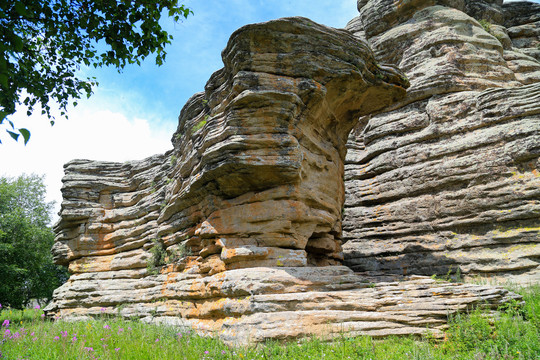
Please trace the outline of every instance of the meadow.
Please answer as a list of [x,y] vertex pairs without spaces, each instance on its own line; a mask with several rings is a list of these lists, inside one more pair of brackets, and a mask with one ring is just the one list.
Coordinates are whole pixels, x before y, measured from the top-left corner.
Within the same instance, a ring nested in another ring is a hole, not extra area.
[[481,309],[451,317],[445,339],[435,339],[426,334],[423,338],[405,337],[396,337],[378,340],[367,337],[337,337],[331,342],[315,338],[299,341],[290,341],[285,343],[271,342],[251,347],[229,347],[215,338],[198,336],[185,329],[147,324],[137,321],[130,321],[118,318],[104,317],[91,321],[73,323],[47,320],[39,308],[19,310],[2,308],[0,312],[0,359],[20,360],[25,359],[144,359],[357,359],[472,359],[476,360],[493,359],[540,359],[540,284],[515,290],[524,296],[525,304],[513,302],[500,309],[495,317],[488,317]]

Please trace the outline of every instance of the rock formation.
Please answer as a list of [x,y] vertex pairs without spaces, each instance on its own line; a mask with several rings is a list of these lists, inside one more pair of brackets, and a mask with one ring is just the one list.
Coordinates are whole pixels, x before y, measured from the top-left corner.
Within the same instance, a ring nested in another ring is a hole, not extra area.
[[[464,12],[488,10],[462,7],[461,11],[426,1],[409,1],[396,7],[393,1],[359,1],[361,16],[350,23],[349,30],[332,29],[303,18],[290,18],[245,26],[234,33],[223,53],[224,68],[211,75],[204,92],[194,95],[182,109],[170,153],[121,164],[76,159],[65,166],[62,206],[53,253],[56,263],[67,265],[73,276],[56,291],[46,313],[66,319],[82,319],[105,313],[194,328],[201,333],[216,334],[232,344],[342,332],[375,336],[424,333],[428,326],[437,336],[445,326],[447,314],[480,304],[494,308],[516,295],[496,287],[440,282],[430,278],[395,274],[412,253],[409,274],[426,273],[415,249],[428,248],[426,259],[437,272],[440,248],[433,245],[442,235],[456,230],[455,248],[467,246],[467,223],[489,227],[494,213],[515,205],[521,231],[533,240],[519,242],[526,245],[538,238],[538,230],[529,230],[538,212],[536,178],[528,175],[504,176],[502,169],[515,158],[530,162],[538,144],[538,102],[533,100],[540,92],[534,69],[521,61],[536,61],[511,45],[517,70],[512,70],[498,41]],[[425,62],[438,36],[443,37],[454,33],[455,41],[438,41],[438,58],[422,69],[416,62]],[[490,175],[495,178],[472,192],[459,184],[462,178],[477,187]],[[506,187],[509,181],[520,185],[520,199]],[[345,256],[346,263],[369,274],[359,275],[341,264]],[[403,22],[416,28],[390,33]],[[431,213],[437,201],[445,201],[444,208]],[[457,18],[465,24],[462,30],[458,21],[455,31],[450,22]],[[481,236],[487,247],[496,237]],[[463,196],[473,202],[461,210]],[[487,209],[475,214],[481,201]],[[485,194],[496,193],[493,204]],[[426,5],[415,13],[416,2]],[[342,233],[343,203],[346,210]]]
[[444,274],[458,271],[468,277],[481,276],[524,283],[540,281],[540,5],[528,2],[476,1],[381,1],[358,1],[360,16],[349,23],[348,28],[358,36],[367,40],[378,61],[396,66],[406,73],[411,84],[406,97],[382,112],[362,117],[349,140],[345,174],[346,192],[344,231],[345,264],[357,271],[408,274]]

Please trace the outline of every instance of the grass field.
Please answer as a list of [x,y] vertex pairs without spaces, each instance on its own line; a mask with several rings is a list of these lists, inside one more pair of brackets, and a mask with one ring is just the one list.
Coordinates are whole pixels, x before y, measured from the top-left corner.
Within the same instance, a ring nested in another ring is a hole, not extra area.
[[170,327],[164,327],[114,318],[105,318],[93,321],[72,323],[47,321],[43,318],[41,309],[18,310],[2,309],[0,316],[1,331],[0,336],[0,359],[138,359],[358,359],[540,359],[540,285],[518,289],[526,302],[524,306],[514,303],[505,306],[496,318],[489,318],[479,311],[452,317],[445,340],[435,340],[427,336],[422,339],[409,337],[391,338],[383,340],[374,340],[368,337],[342,337],[329,342],[313,339],[282,344],[274,342],[248,348],[230,348],[218,340],[211,338],[206,338]]

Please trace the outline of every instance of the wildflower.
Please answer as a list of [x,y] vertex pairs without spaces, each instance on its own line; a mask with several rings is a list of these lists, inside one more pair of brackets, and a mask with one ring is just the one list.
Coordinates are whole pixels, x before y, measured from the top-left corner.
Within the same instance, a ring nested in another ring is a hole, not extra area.
[[0,304],[0,310],[2,307],[1,302]]
[[10,321],[6,319],[6,321],[5,319],[2,325],[4,327],[9,327],[10,323]]
[[84,350],[89,351],[87,352],[91,352],[94,351],[93,347],[84,347]]
[[45,314],[41,314],[41,319],[44,319],[45,318]]
[[35,334],[35,332],[31,332],[31,334],[29,335],[34,336]]
[[209,351],[204,351],[204,354],[209,354]]
[[9,337],[10,337],[11,333],[9,329],[6,329],[4,334],[4,338]]
[[106,311],[106,308],[102,307],[100,310],[102,313]]
[[77,341],[77,339],[76,335],[74,335],[71,340],[73,342]]
[[37,339],[37,337],[33,337],[32,340],[34,343]]
[[221,352],[223,355],[227,353],[225,352],[227,351],[223,350]]
[[23,321],[20,321],[20,325],[24,324],[23,323]]
[[67,337],[68,333],[67,331],[61,331],[62,338],[63,337]]
[[155,342],[157,342],[155,343],[159,342],[159,338],[156,338]]
[[54,341],[56,341],[60,339],[59,336],[55,336],[54,339]]
[[180,338],[182,338],[183,334],[182,336],[182,333],[178,332],[180,333],[177,333],[177,336]]
[[106,338],[101,338],[100,341],[104,341],[105,339]]
[[118,334],[122,333],[124,330],[123,328],[119,328],[118,330]]
[[120,349],[121,348],[115,348],[115,352],[118,352]]
[[19,332],[15,332],[14,334],[13,332],[12,338],[16,339],[20,338],[20,334]]
[[106,324],[106,325],[103,326],[104,329],[110,329],[110,326]]
[[34,309],[40,309],[40,305],[36,305],[35,304]]

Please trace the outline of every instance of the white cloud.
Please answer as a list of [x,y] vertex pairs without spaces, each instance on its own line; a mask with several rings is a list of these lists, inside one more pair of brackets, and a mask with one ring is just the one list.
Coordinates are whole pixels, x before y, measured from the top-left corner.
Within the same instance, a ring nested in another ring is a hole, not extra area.
[[26,127],[33,133],[27,147],[20,141],[16,143],[2,134],[3,143],[0,147],[0,175],[14,177],[25,173],[46,174],[45,183],[48,190],[47,197],[49,201],[57,201],[57,211],[62,198],[60,191],[64,163],[74,159],[87,159],[123,162],[129,160],[142,159],[151,155],[164,152],[172,148],[170,139],[175,129],[173,123],[166,123],[135,117],[126,112],[116,112],[106,109],[113,108],[112,104],[91,100],[70,111],[69,120],[59,119],[53,127],[50,126],[48,119],[39,115],[25,116],[25,111],[18,111],[12,119],[17,127]]

